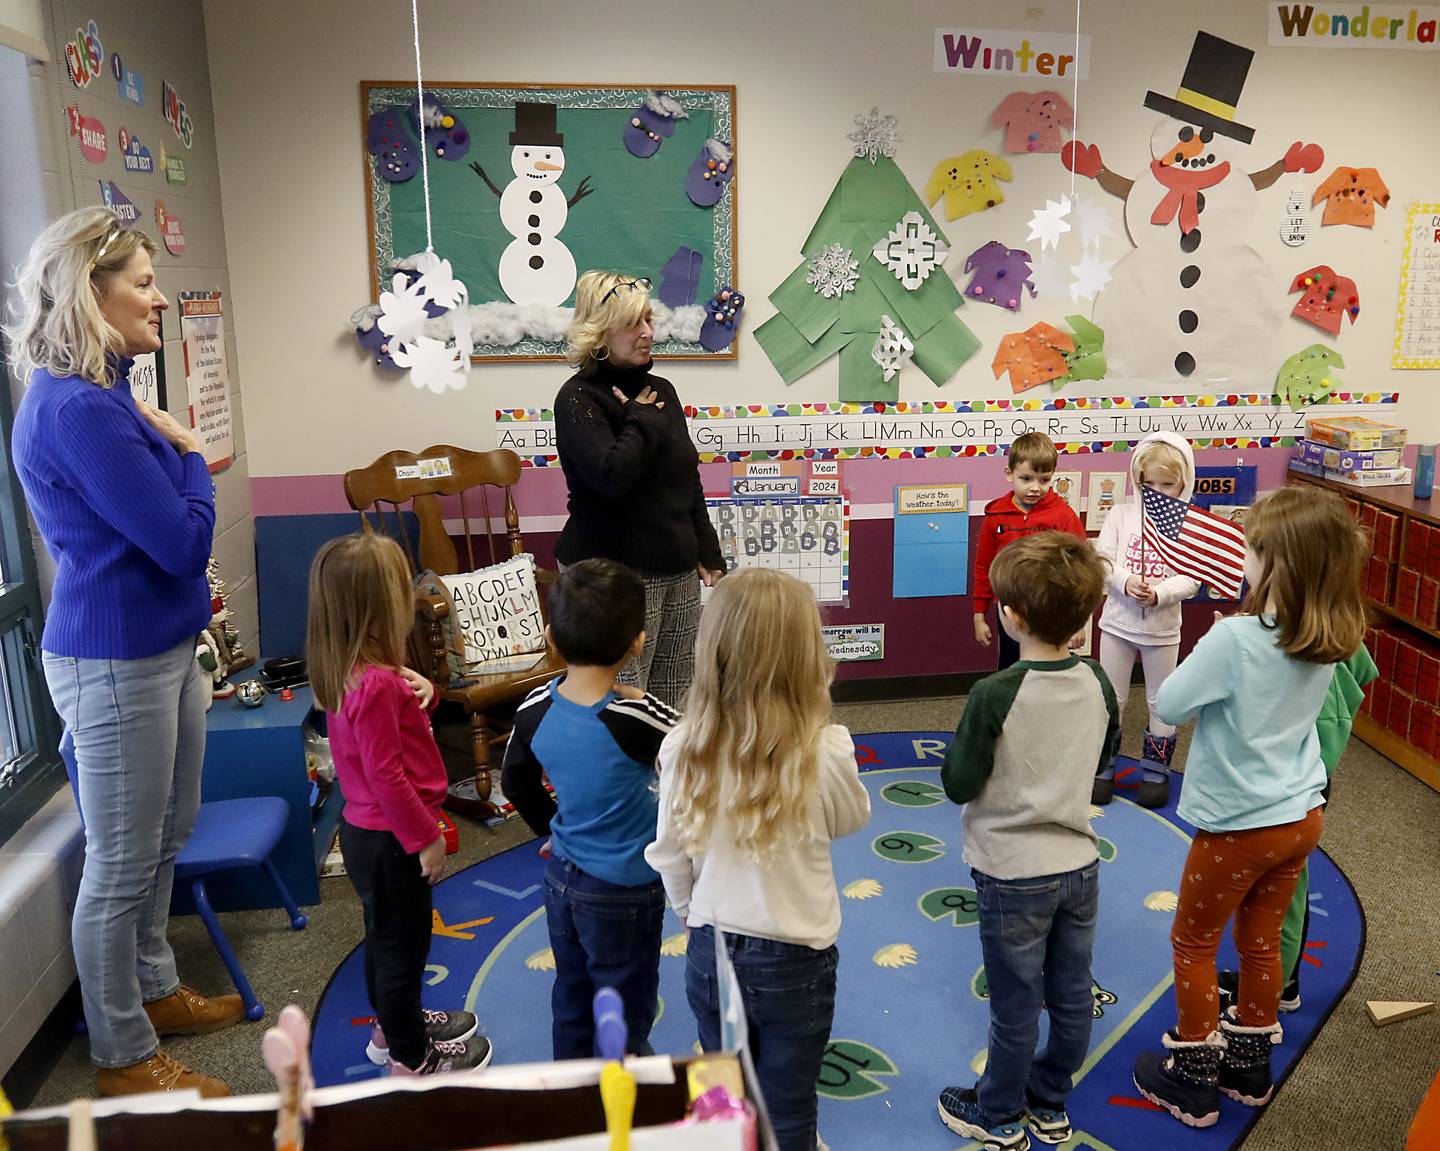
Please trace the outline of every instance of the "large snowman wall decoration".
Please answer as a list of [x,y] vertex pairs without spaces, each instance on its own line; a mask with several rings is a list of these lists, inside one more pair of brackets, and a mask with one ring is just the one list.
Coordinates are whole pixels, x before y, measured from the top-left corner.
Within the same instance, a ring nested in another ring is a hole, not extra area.
[[1197,34],[1179,91],[1173,98],[1148,91],[1144,104],[1167,117],[1152,131],[1150,171],[1132,181],[1104,167],[1097,147],[1076,141],[1065,145],[1061,159],[1071,171],[1096,179],[1105,190],[1124,199],[1126,227],[1136,247],[1116,264],[1111,284],[1097,299],[1092,319],[1105,331],[1110,375],[1157,383],[1179,380],[1209,385],[1269,390],[1274,378],[1273,346],[1284,316],[1283,298],[1265,260],[1247,244],[1259,205],[1258,192],[1270,187],[1283,172],[1316,171],[1324,160],[1317,145],[1293,144],[1282,159],[1260,171],[1246,172],[1245,165],[1254,130],[1236,121],[1237,107],[1254,52],[1202,31]]
[[500,284],[509,299],[516,304],[562,305],[572,293],[578,275],[575,259],[559,236],[567,221],[569,209],[593,191],[586,176],[568,200],[557,184],[565,170],[564,136],[556,130],[556,105],[546,103],[518,102],[515,106],[516,129],[509,134],[513,180],[501,191],[478,163],[472,161],[471,167],[500,199],[501,223],[514,238],[501,255],[498,272]]

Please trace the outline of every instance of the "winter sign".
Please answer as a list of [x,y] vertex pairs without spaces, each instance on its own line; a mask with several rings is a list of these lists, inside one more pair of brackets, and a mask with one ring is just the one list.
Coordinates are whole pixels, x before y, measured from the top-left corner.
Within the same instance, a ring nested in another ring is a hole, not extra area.
[[1098,147],[1073,140],[1062,149],[1062,163],[1077,174],[1096,179],[1102,189],[1125,200],[1125,224],[1136,249],[1120,259],[1105,290],[1098,295],[1092,319],[1105,331],[1109,377],[1159,383],[1182,380],[1208,387],[1268,392],[1284,298],[1265,260],[1247,242],[1259,208],[1259,194],[1286,173],[1317,171],[1325,158],[1319,146],[1293,142],[1281,158],[1256,171],[1248,150],[1255,132],[1239,120],[1239,105],[1254,51],[1202,31],[1198,32],[1175,96],[1149,91],[1144,106],[1162,115],[1150,134],[1151,163],[1146,171],[1129,179],[1104,166]]
[[488,674],[522,670],[532,666],[545,648],[544,626],[536,582],[534,557],[527,552],[497,565],[467,573],[440,577],[450,595],[463,643],[465,665]]
[[213,473],[230,464],[234,455],[221,292],[180,292],[179,301],[181,317],[182,346],[189,398],[190,423],[200,437],[206,462]]
[[938,73],[991,76],[1014,80],[1055,77],[1087,79],[1089,75],[1090,36],[1082,35],[1077,38],[1073,33],[1002,30],[970,28],[935,28],[934,33],[934,71]]

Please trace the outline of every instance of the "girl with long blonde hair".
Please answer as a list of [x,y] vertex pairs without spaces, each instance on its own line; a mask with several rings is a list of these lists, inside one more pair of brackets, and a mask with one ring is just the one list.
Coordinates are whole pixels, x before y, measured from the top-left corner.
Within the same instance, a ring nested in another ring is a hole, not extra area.
[[858,777],[853,741],[845,727],[829,723],[831,670],[813,594],[803,582],[774,570],[746,569],[725,577],[708,603],[700,626],[695,672],[684,718],[661,746],[657,839],[645,856],[661,877],[673,908],[690,929],[686,990],[705,1050],[720,1049],[720,1016],[715,971],[716,928],[723,930],[743,994],[756,1068],[781,1151],[813,1151],[816,1145],[817,1080],[833,1017],[840,910],[830,853],[831,841],[862,829],[869,817],[869,797]]
[[[1254,1108],[1271,1098],[1270,1050],[1281,1034],[1276,1015],[1285,983],[1281,962],[1281,926],[1301,870],[1323,831],[1326,775],[1316,723],[1337,665],[1361,647],[1366,620],[1359,573],[1368,545],[1337,494],[1306,486],[1281,489],[1261,499],[1247,515],[1245,573],[1250,590],[1241,614],[1218,620],[1157,694],[1156,709],[1171,724],[1197,719],[1177,813],[1198,828],[1186,861],[1172,934],[1179,1024],[1163,1038],[1163,1053],[1144,1052],[1135,1063],[1134,1079],[1143,1094],[1189,1126],[1210,1126],[1218,1120],[1221,1093]],[[1241,972],[1234,1005],[1221,1015],[1215,961],[1219,940],[1232,916]]]

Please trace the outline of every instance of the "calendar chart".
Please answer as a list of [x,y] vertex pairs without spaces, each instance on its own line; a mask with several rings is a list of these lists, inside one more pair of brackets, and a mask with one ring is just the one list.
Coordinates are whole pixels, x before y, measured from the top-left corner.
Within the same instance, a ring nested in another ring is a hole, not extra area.
[[839,604],[847,601],[849,586],[849,504],[846,496],[747,497],[707,498],[707,508],[729,568],[761,567],[784,571],[811,586],[819,604]]

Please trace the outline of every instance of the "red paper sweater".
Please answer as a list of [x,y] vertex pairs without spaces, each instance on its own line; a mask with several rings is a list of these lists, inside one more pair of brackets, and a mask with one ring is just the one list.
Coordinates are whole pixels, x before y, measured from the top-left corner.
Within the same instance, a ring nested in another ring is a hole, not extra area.
[[1087,538],[1081,521],[1069,504],[1052,490],[1046,493],[1028,513],[1016,506],[1013,492],[1008,492],[988,504],[983,519],[974,570],[973,610],[976,615],[987,611],[994,598],[989,578],[990,565],[1001,548],[1027,535],[1049,530],[1058,530],[1070,533],[1083,540]]

